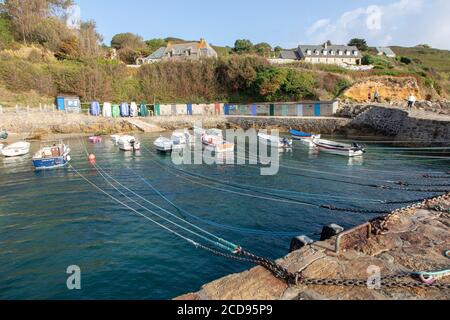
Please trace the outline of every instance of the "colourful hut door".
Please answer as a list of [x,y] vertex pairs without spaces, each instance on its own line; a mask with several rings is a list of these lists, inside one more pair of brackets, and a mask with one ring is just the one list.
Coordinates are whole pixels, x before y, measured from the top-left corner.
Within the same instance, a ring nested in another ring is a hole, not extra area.
[[56,101],[57,103],[57,110],[64,111],[65,109],[65,101],[64,97],[57,97]]
[[171,107],[172,115],[176,116],[177,114],[177,106],[176,105],[172,105]]
[[156,104],[154,108],[155,116],[159,116],[161,115],[161,111],[160,104]]
[[193,114],[193,108],[192,104],[187,104],[187,115],[192,116]]
[[275,114],[275,106],[276,105],[272,104],[270,106],[270,116],[274,116]]
[[252,113],[252,116],[256,117],[257,115],[257,107],[256,105],[252,105],[251,109]]
[[288,107],[287,105],[283,105],[282,108],[282,116],[286,117],[288,113]]
[[216,115],[220,115],[220,104],[219,103],[215,103],[215,113]]
[[314,105],[314,114],[316,117],[320,117],[321,115],[321,105],[318,103]]
[[224,114],[227,116],[231,115],[230,114],[230,106],[227,104],[225,104],[224,107]]
[[297,105],[297,115],[301,117],[303,117],[303,105],[301,104],[299,105]]

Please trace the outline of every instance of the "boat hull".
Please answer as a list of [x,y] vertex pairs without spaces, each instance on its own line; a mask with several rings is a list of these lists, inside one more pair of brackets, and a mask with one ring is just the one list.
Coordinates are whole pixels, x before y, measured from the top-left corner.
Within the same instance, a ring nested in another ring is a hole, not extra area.
[[30,150],[30,144],[25,142],[21,142],[19,143],[13,144],[3,148],[1,151],[2,155],[6,157],[18,157],[23,156],[28,154]]
[[315,147],[319,151],[341,156],[352,157],[359,157],[364,155],[364,150],[360,149],[353,148],[350,146],[346,147],[348,146],[338,144],[334,144],[334,143],[330,141],[318,140],[312,140]]
[[66,166],[69,162],[71,158],[62,156],[60,157],[49,158],[43,159],[33,159],[33,166],[34,166],[36,170],[47,170],[59,168]]

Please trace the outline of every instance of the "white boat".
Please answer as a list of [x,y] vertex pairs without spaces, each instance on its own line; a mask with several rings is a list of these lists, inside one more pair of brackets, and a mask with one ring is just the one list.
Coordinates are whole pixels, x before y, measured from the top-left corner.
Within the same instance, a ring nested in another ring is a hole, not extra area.
[[319,134],[320,135],[311,134],[295,130],[290,130],[291,136],[292,134],[292,139],[300,141],[301,143],[311,149],[314,149],[315,147],[314,143],[313,142],[314,139],[321,139],[321,135]]
[[225,141],[221,136],[213,135],[204,135],[202,138],[202,143],[205,145],[205,149],[206,148],[213,151],[217,153],[230,152],[234,152],[235,145],[232,143]]
[[263,133],[259,133],[258,136],[259,141],[263,144],[267,145],[271,147],[275,147],[279,149],[291,148],[293,144],[293,143],[292,139],[282,138],[281,138],[277,136],[271,136]]
[[174,132],[171,137],[171,140],[174,146],[177,146],[182,145],[180,146],[187,145],[191,145],[195,143],[195,139],[194,136],[191,135],[187,129],[183,131],[185,132],[177,131],[179,132]]
[[317,150],[333,154],[351,157],[357,157],[362,156],[365,152],[365,148],[357,143],[350,144],[346,144],[327,140],[319,139],[312,140],[314,145]]
[[172,152],[173,146],[173,141],[170,139],[163,137],[161,137],[156,140],[155,139],[154,145],[157,151],[165,153]]
[[204,130],[204,129],[200,127],[194,126],[194,134],[195,136],[199,136],[201,137],[205,135],[206,134],[206,130]]
[[119,141],[122,136],[120,135],[112,135],[110,136],[112,141],[116,144],[118,144]]
[[223,139],[224,139],[223,135],[223,131],[219,129],[209,129],[208,131],[207,129],[205,134],[209,136],[214,136],[219,137]]
[[127,136],[122,136],[118,141],[118,145],[121,151],[133,151],[140,150],[141,146],[139,140],[134,137],[135,136],[131,136],[125,135]]
[[1,150],[1,153],[6,157],[16,157],[23,156],[29,153],[30,149],[30,143],[26,142],[19,142],[12,144],[5,147]]
[[41,170],[52,169],[62,167],[68,164],[71,159],[70,155],[70,149],[67,145],[60,143],[62,144],[50,146],[42,148],[33,156],[32,161],[34,166],[36,170]]

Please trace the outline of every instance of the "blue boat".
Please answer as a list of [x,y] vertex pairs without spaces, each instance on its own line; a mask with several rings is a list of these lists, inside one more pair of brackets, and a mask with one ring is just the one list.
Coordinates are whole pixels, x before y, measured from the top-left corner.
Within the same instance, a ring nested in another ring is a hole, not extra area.
[[32,159],[33,165],[36,170],[40,170],[53,169],[62,167],[66,166],[71,159],[69,153],[70,155],[70,148],[64,144],[55,145],[42,148],[34,155]]
[[300,139],[311,138],[315,135],[307,133],[295,130],[290,130],[290,132],[293,138],[296,139]]

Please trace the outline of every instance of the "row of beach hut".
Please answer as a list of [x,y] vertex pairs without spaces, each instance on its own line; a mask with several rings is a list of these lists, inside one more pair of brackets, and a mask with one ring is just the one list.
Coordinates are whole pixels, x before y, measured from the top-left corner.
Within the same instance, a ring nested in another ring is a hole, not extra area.
[[[150,116],[213,115],[238,116],[266,116],[303,117],[321,117],[332,116],[336,113],[339,106],[339,101],[315,101],[291,103],[266,103],[244,104],[226,104],[222,103],[200,104],[155,104],[151,105],[144,103],[137,104],[136,102],[116,104],[112,104],[108,102],[101,104],[96,101],[90,103],[89,108],[89,114],[93,116],[114,117],[146,117]],[[79,101],[71,100],[61,101],[57,106],[58,110],[63,110],[77,112],[81,112],[81,105]]]

